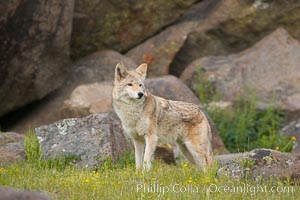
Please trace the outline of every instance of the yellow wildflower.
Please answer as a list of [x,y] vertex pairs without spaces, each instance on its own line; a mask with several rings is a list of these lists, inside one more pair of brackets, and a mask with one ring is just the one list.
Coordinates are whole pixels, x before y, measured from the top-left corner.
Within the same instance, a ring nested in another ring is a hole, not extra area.
[[292,136],[291,139],[292,141],[296,141],[298,139],[294,136]]
[[167,147],[170,149],[172,149],[172,146],[169,144],[167,144]]
[[205,178],[205,183],[210,183],[211,182],[210,178],[206,177],[208,178]]
[[192,183],[193,182],[192,177],[188,177],[190,178],[186,181],[189,183]]
[[186,163],[182,163],[182,168],[184,168],[188,167],[188,163],[184,162]]
[[279,146],[276,146],[275,149],[276,150],[278,151],[280,148]]

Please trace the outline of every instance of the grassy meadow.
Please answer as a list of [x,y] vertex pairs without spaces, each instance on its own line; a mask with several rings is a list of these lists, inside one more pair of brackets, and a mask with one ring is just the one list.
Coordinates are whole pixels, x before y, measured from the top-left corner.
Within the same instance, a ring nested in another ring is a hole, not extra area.
[[261,181],[245,180],[235,181],[225,177],[220,177],[216,178],[217,167],[207,170],[205,173],[201,170],[193,167],[186,163],[183,163],[179,166],[167,165],[155,160],[153,169],[149,173],[144,173],[135,170],[133,163],[112,165],[109,161],[96,170],[78,169],[69,165],[55,164],[50,164],[46,161],[37,161],[35,162],[23,162],[0,168],[0,185],[14,188],[40,191],[47,194],[54,199],[179,199],[265,199],[297,199],[300,194],[300,190],[299,186],[287,182],[283,182],[275,180],[267,182]]

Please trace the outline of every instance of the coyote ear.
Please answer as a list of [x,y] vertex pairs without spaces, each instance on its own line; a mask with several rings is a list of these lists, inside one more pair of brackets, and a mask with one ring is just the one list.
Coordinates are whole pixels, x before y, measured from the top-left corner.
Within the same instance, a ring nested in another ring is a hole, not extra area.
[[147,65],[148,64],[144,63],[140,65],[135,71],[141,75],[142,75],[142,78],[145,79],[146,77],[147,69]]
[[119,82],[120,81],[126,77],[128,73],[127,70],[127,69],[123,63],[121,62],[117,64],[115,70],[115,81]]

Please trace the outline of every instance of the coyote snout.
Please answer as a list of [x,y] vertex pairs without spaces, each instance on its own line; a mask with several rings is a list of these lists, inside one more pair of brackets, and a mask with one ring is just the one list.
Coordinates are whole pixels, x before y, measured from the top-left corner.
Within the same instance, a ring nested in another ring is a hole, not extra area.
[[136,70],[128,71],[122,63],[116,65],[113,95],[113,105],[116,112],[121,120],[124,131],[128,134],[133,141],[135,149],[135,160],[137,169],[143,166],[145,171],[151,169],[151,161],[158,141],[169,143],[176,144],[186,158],[192,163],[200,167],[205,167],[212,164],[211,129],[206,116],[198,106],[190,103],[168,100],[153,95],[145,88],[144,81],[146,77],[147,65],[142,63]]
[[144,95],[144,93],[143,92],[139,92],[138,95],[139,99],[141,99]]
[[138,83],[131,82],[127,83],[126,87],[126,91],[129,96],[130,97],[134,99],[141,99],[144,95],[144,89],[141,83]]

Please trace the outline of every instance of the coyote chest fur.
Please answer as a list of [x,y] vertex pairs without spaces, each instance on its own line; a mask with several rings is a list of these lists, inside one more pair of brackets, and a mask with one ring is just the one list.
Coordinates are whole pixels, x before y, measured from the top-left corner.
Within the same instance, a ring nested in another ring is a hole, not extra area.
[[147,68],[147,64],[142,64],[134,71],[128,71],[121,62],[116,66],[115,75],[115,79],[113,93],[113,105],[116,112],[121,120],[124,131],[128,134],[133,141],[135,149],[135,160],[137,169],[143,166],[145,171],[151,169],[151,160],[158,141],[166,143],[176,144],[188,161],[200,167],[205,167],[212,164],[211,133],[211,129],[206,117],[197,105],[178,101],[167,100],[152,94],[145,88],[144,84]]

